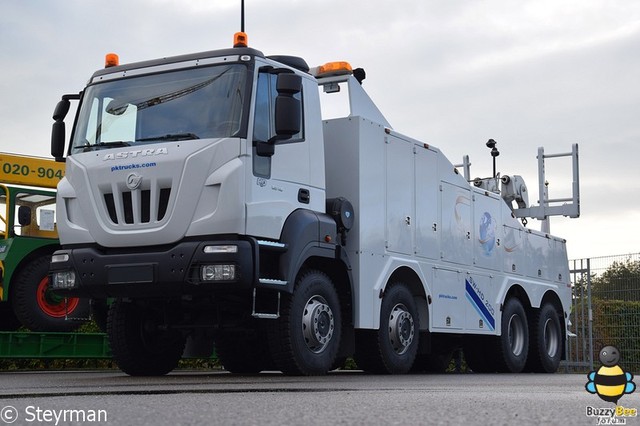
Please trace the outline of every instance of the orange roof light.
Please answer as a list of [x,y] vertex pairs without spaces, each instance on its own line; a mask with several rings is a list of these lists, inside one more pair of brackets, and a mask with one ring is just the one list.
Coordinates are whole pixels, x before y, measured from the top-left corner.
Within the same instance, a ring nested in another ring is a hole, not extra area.
[[113,53],[107,53],[105,57],[105,68],[107,68],[120,65],[119,64],[119,58],[117,54]]
[[327,63],[318,67],[316,72],[316,76],[342,75],[347,74],[352,74],[352,69],[351,65],[347,62],[341,61]]
[[234,42],[233,47],[248,47],[248,37],[246,33],[242,32],[236,32],[234,35]]

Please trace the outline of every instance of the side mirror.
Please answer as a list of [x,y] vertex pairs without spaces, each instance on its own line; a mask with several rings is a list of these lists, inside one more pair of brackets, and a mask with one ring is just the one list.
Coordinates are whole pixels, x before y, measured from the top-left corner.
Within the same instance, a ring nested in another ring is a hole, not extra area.
[[292,96],[301,92],[302,88],[302,80],[300,76],[289,72],[278,74],[276,88],[279,94],[289,94]]
[[258,141],[256,145],[256,153],[258,156],[265,157],[270,157],[274,155],[275,151],[275,147],[274,143],[270,142]]
[[66,135],[65,125],[65,121],[55,121],[52,126],[51,143],[51,154],[57,161],[61,160],[64,156],[64,151]]
[[278,75],[276,88],[278,93],[275,103],[275,129],[277,139],[286,139],[300,132],[301,128],[301,101],[293,96],[301,92],[302,82],[301,77],[292,73],[283,73]]
[[18,219],[19,225],[23,227],[28,226],[31,224],[31,208],[27,206],[19,206],[18,211]]
[[56,121],[63,121],[65,118],[70,108],[70,102],[68,99],[64,98],[58,102],[55,108],[52,118]]
[[54,110],[53,116],[54,122],[52,126],[51,145],[51,155],[58,161],[63,161],[66,135],[64,120],[70,109],[70,100],[80,100],[80,94],[73,94],[71,95],[63,95],[62,99],[57,104]]

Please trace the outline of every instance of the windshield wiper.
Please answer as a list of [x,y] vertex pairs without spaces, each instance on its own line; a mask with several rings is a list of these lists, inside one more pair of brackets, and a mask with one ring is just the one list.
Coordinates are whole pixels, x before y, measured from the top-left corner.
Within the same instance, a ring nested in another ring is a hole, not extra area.
[[174,134],[168,134],[160,136],[156,136],[138,139],[136,139],[136,142],[157,141],[178,141],[185,140],[200,139],[199,136],[193,133],[176,133]]
[[131,145],[131,142],[121,141],[112,141],[108,142],[102,142],[95,144],[91,144],[89,143],[75,147],[75,149],[82,149],[82,152],[88,152],[97,149],[116,147],[126,147]]

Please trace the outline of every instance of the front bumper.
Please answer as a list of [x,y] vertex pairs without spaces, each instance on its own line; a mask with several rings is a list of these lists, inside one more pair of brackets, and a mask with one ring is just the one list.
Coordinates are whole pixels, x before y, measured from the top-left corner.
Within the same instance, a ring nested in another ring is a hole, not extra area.
[[[250,289],[257,280],[257,269],[258,253],[256,240],[211,240],[202,241],[183,241],[169,247],[142,247],[117,250],[94,247],[83,247],[59,250],[54,253],[50,270],[51,286],[60,295],[97,298],[118,297],[128,297],[161,298],[208,294],[218,291],[243,290]],[[212,250],[211,247],[238,247],[233,250]],[[210,274],[203,274],[202,269],[206,265]],[[227,272],[216,275],[213,270]]]

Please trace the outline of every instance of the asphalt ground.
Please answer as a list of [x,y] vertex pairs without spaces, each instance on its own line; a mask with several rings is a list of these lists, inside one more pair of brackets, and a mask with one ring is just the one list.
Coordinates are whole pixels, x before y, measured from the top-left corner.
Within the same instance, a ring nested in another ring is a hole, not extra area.
[[[434,425],[580,425],[611,424],[611,417],[587,416],[588,409],[613,408],[617,407],[586,391],[587,376],[583,374],[460,374],[380,376],[354,372],[339,371],[318,377],[289,377],[276,373],[264,373],[254,376],[237,376],[225,372],[177,371],[162,377],[130,377],[118,371],[0,372],[0,424],[29,425],[107,424],[112,425]],[[640,409],[640,391],[620,397],[619,406]],[[639,417],[612,417],[617,422],[624,420],[627,425],[640,425]]]

